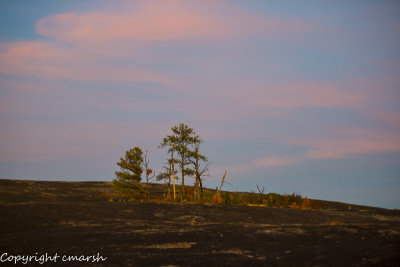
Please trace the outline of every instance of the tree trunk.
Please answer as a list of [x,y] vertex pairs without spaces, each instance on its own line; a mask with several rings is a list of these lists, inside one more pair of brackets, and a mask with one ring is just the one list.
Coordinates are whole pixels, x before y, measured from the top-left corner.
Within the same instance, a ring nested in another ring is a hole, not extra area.
[[194,198],[197,202],[199,199],[199,181],[197,173],[196,175],[195,189],[194,192]]
[[185,176],[184,173],[185,171],[184,166],[185,168],[184,164],[184,160],[185,158],[183,154],[181,157],[182,163],[181,161],[181,166],[182,182],[182,199],[185,199],[185,192],[184,177]]
[[146,189],[147,193],[149,193],[148,184],[149,179],[149,175],[147,173],[147,166],[146,169]]
[[[199,161],[198,156],[196,156],[195,159],[195,180],[196,178],[195,185],[195,194],[194,196],[196,201],[200,200],[199,199],[199,182],[200,178],[199,169]],[[198,154],[198,149],[196,149],[197,154]]]
[[202,180],[200,179],[199,178],[200,190],[201,195],[203,192]]
[[168,172],[169,176],[168,179],[169,177],[168,184],[168,196],[170,194],[171,190],[171,177],[172,173],[171,169],[171,165],[170,164],[169,173]]

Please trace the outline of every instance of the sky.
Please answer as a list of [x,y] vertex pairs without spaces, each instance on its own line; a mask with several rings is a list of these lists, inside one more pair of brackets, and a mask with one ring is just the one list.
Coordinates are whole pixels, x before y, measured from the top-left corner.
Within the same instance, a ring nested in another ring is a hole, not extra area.
[[[226,169],[228,183],[224,189],[234,191],[256,191],[256,185],[265,186],[267,192],[296,193],[313,198],[389,208],[400,208],[400,5],[398,1],[264,1],[260,0],[202,1],[155,0],[139,1],[67,1],[51,0],[23,1],[1,0],[0,5],[0,178],[66,181],[111,181],[118,167],[116,163],[125,151],[136,146],[148,151],[151,166],[158,174],[167,157],[165,149],[157,148],[174,125],[185,123],[205,140],[200,149],[210,160],[210,175],[204,183],[214,189]],[[188,177],[186,184],[193,184],[194,180]]]

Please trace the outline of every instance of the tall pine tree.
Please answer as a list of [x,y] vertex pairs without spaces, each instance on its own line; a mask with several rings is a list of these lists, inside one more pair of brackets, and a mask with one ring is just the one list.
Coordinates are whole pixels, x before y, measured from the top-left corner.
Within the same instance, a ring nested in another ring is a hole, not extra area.
[[173,135],[167,135],[163,140],[159,147],[168,147],[168,153],[170,153],[172,143],[174,146],[174,150],[178,152],[179,155],[178,160],[178,164],[180,168],[181,177],[182,183],[182,197],[185,198],[185,175],[193,175],[194,173],[193,169],[187,167],[189,163],[189,159],[191,155],[190,151],[189,146],[197,142],[201,138],[196,135],[194,129],[190,128],[186,125],[182,123],[171,128]]

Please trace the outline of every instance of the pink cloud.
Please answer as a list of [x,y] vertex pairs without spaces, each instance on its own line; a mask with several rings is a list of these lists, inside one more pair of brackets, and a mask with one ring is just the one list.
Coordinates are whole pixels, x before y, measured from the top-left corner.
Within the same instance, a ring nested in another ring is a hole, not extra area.
[[341,131],[336,131],[334,136],[326,137],[322,137],[297,139],[292,143],[310,147],[309,151],[304,155],[311,159],[325,159],[346,158],[350,158],[366,154],[372,154],[393,153],[400,152],[400,135],[393,132],[384,132],[380,130],[368,129],[344,129]]
[[[93,157],[97,158],[105,156],[119,148],[127,149],[133,145],[139,145],[144,148],[149,142],[156,145],[162,138],[164,133],[171,127],[165,123],[137,122],[133,123],[113,122],[78,122],[61,124],[50,124],[34,122],[10,122],[2,124],[6,126],[0,129],[0,162],[41,162],[57,160],[62,160],[85,159]],[[116,160],[121,155],[114,155]]]
[[236,90],[225,91],[221,91],[222,94],[234,99],[238,102],[259,107],[278,108],[318,107],[354,107],[358,105],[366,103],[370,98],[370,96],[357,92],[359,88],[355,88],[348,89],[346,86],[327,83],[296,81],[291,81],[284,84],[254,84],[254,83],[235,85]]
[[260,157],[244,163],[227,166],[225,167],[213,168],[213,173],[223,173],[225,169],[231,174],[240,174],[261,169],[279,168],[282,167],[297,164],[302,162],[306,159],[303,157],[299,157],[291,156],[285,157],[263,156],[265,157]]
[[[245,38],[250,34],[268,34],[275,37],[283,36],[290,37],[296,34],[314,30],[314,26],[302,21],[270,17],[263,17],[248,13],[236,7],[231,2],[208,2],[168,0],[163,1],[117,2],[120,6],[109,11],[57,14],[40,19],[36,25],[36,32],[50,38],[46,41],[30,41],[6,43],[0,43],[0,73],[54,79],[67,79],[93,81],[149,81],[176,85],[178,78],[165,71],[159,71],[141,66],[140,62],[158,62],[166,59],[191,65],[199,63],[183,58],[169,57],[163,54],[157,56],[150,48],[146,47],[146,43],[164,40],[196,40],[209,41],[229,37]],[[118,61],[121,57],[140,63],[134,66],[109,65],[113,60]]]
[[164,74],[154,71],[131,67],[131,68],[118,67],[114,68],[107,64],[108,57],[105,55],[99,55],[97,51],[93,52],[78,48],[65,46],[57,42],[38,42],[34,41],[30,42],[17,42],[1,44],[0,49],[0,73],[33,77],[47,78],[51,80],[63,78],[88,81],[141,81],[164,82],[168,81]]
[[289,143],[296,145],[300,145],[304,147],[308,147],[304,154],[297,156],[285,156],[281,157],[271,156],[266,156],[252,159],[250,161],[220,168],[215,168],[214,172],[222,173],[225,169],[234,174],[240,174],[254,170],[274,168],[279,168],[315,160],[356,158],[361,155],[375,154],[396,153],[400,152],[400,135],[379,130],[369,129],[356,129],[351,128],[347,129],[343,129],[333,132],[331,136],[307,138],[295,138],[288,136],[282,137],[280,142]]
[[384,112],[379,112],[373,115],[372,117],[376,118],[385,122],[390,125],[400,127],[400,112],[390,111],[382,111]]
[[36,31],[42,35],[75,44],[99,43],[136,40],[143,41],[177,40],[207,37],[212,38],[221,38],[232,36],[241,36],[256,32],[262,32],[282,36],[287,36],[316,29],[315,27],[303,21],[276,18],[272,17],[262,17],[247,13],[237,8],[229,2],[217,3],[213,1],[200,2],[196,1],[187,1],[168,0],[164,1],[140,1],[139,4],[124,3],[119,11],[110,12],[102,11],[82,13],[70,13],[58,14],[40,19],[36,25]]
[[292,157],[262,157],[254,160],[251,165],[255,167],[261,168],[278,167],[296,164],[300,161],[300,158]]

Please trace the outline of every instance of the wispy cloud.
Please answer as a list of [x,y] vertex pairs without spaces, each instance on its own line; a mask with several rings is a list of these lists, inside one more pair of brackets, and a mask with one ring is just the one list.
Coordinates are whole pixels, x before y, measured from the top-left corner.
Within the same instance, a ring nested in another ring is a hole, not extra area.
[[113,157],[117,159],[120,155],[115,152],[122,153],[122,150],[129,146],[140,145],[145,148],[149,142],[157,144],[162,137],[161,133],[168,129],[169,125],[162,123],[156,123],[136,121],[132,125],[124,122],[107,122],[95,121],[89,122],[86,121],[82,122],[70,122],[56,123],[34,122],[7,122],[0,130],[0,162],[42,162],[58,160],[80,160],[93,157]]
[[57,42],[46,41],[40,42],[34,41],[32,42],[29,41],[25,42],[15,42],[2,44],[0,48],[0,73],[30,77],[36,77],[50,79],[68,79],[82,81],[144,81],[165,82],[166,80],[160,72],[149,70],[145,70],[135,67],[128,68],[116,66],[106,62],[109,58],[79,48],[66,46]]
[[212,169],[214,175],[218,175],[222,174],[226,169],[228,173],[233,175],[234,177],[238,177],[238,175],[242,175],[246,173],[256,172],[262,170],[268,169],[281,168],[287,166],[293,165],[304,162],[305,158],[303,157],[290,156],[284,157],[265,156],[261,157],[255,158],[249,162],[245,162],[233,165],[229,165],[222,167],[217,167]]
[[383,121],[390,125],[400,127],[400,112],[394,111],[381,111],[374,114],[372,117]]
[[36,25],[36,31],[42,35],[75,44],[101,44],[119,41],[130,41],[134,40],[143,41],[187,40],[205,37],[210,38],[222,38],[236,36],[247,36],[251,34],[263,32],[264,34],[287,35],[309,31],[315,28],[307,22],[293,19],[283,19],[271,16],[267,17],[259,16],[247,12],[234,6],[231,2],[226,1],[218,3],[214,1],[186,1],[168,0],[166,1],[142,1],[131,3],[123,3],[118,10],[81,13],[68,13],[58,14],[40,19]]
[[349,128],[340,130],[330,136],[310,138],[298,139],[293,142],[296,144],[310,147],[305,156],[311,159],[336,159],[357,157],[361,155],[396,153],[400,152],[400,136],[398,133],[379,130],[367,129],[355,129]]
[[231,96],[239,100],[263,107],[295,108],[304,107],[351,107],[361,103],[364,103],[370,98],[366,95],[360,94],[353,88],[347,88],[340,84],[332,84],[328,82],[323,83],[319,82],[305,81],[291,81],[283,84],[259,84],[249,83],[248,85],[244,84],[241,85],[242,89],[231,92]]
[[349,159],[356,158],[367,155],[378,155],[394,153],[400,153],[400,135],[396,132],[383,131],[379,129],[365,128],[344,128],[336,130],[325,136],[317,136],[301,138],[290,135],[282,136],[279,142],[300,146],[306,151],[302,154],[282,156],[277,157],[269,155],[254,158],[241,163],[227,166],[224,168],[215,168],[216,172],[221,173],[224,169],[228,169],[231,173],[239,175],[247,172],[268,169],[283,168],[287,166],[295,165],[313,161],[317,163],[320,160],[343,159]]

